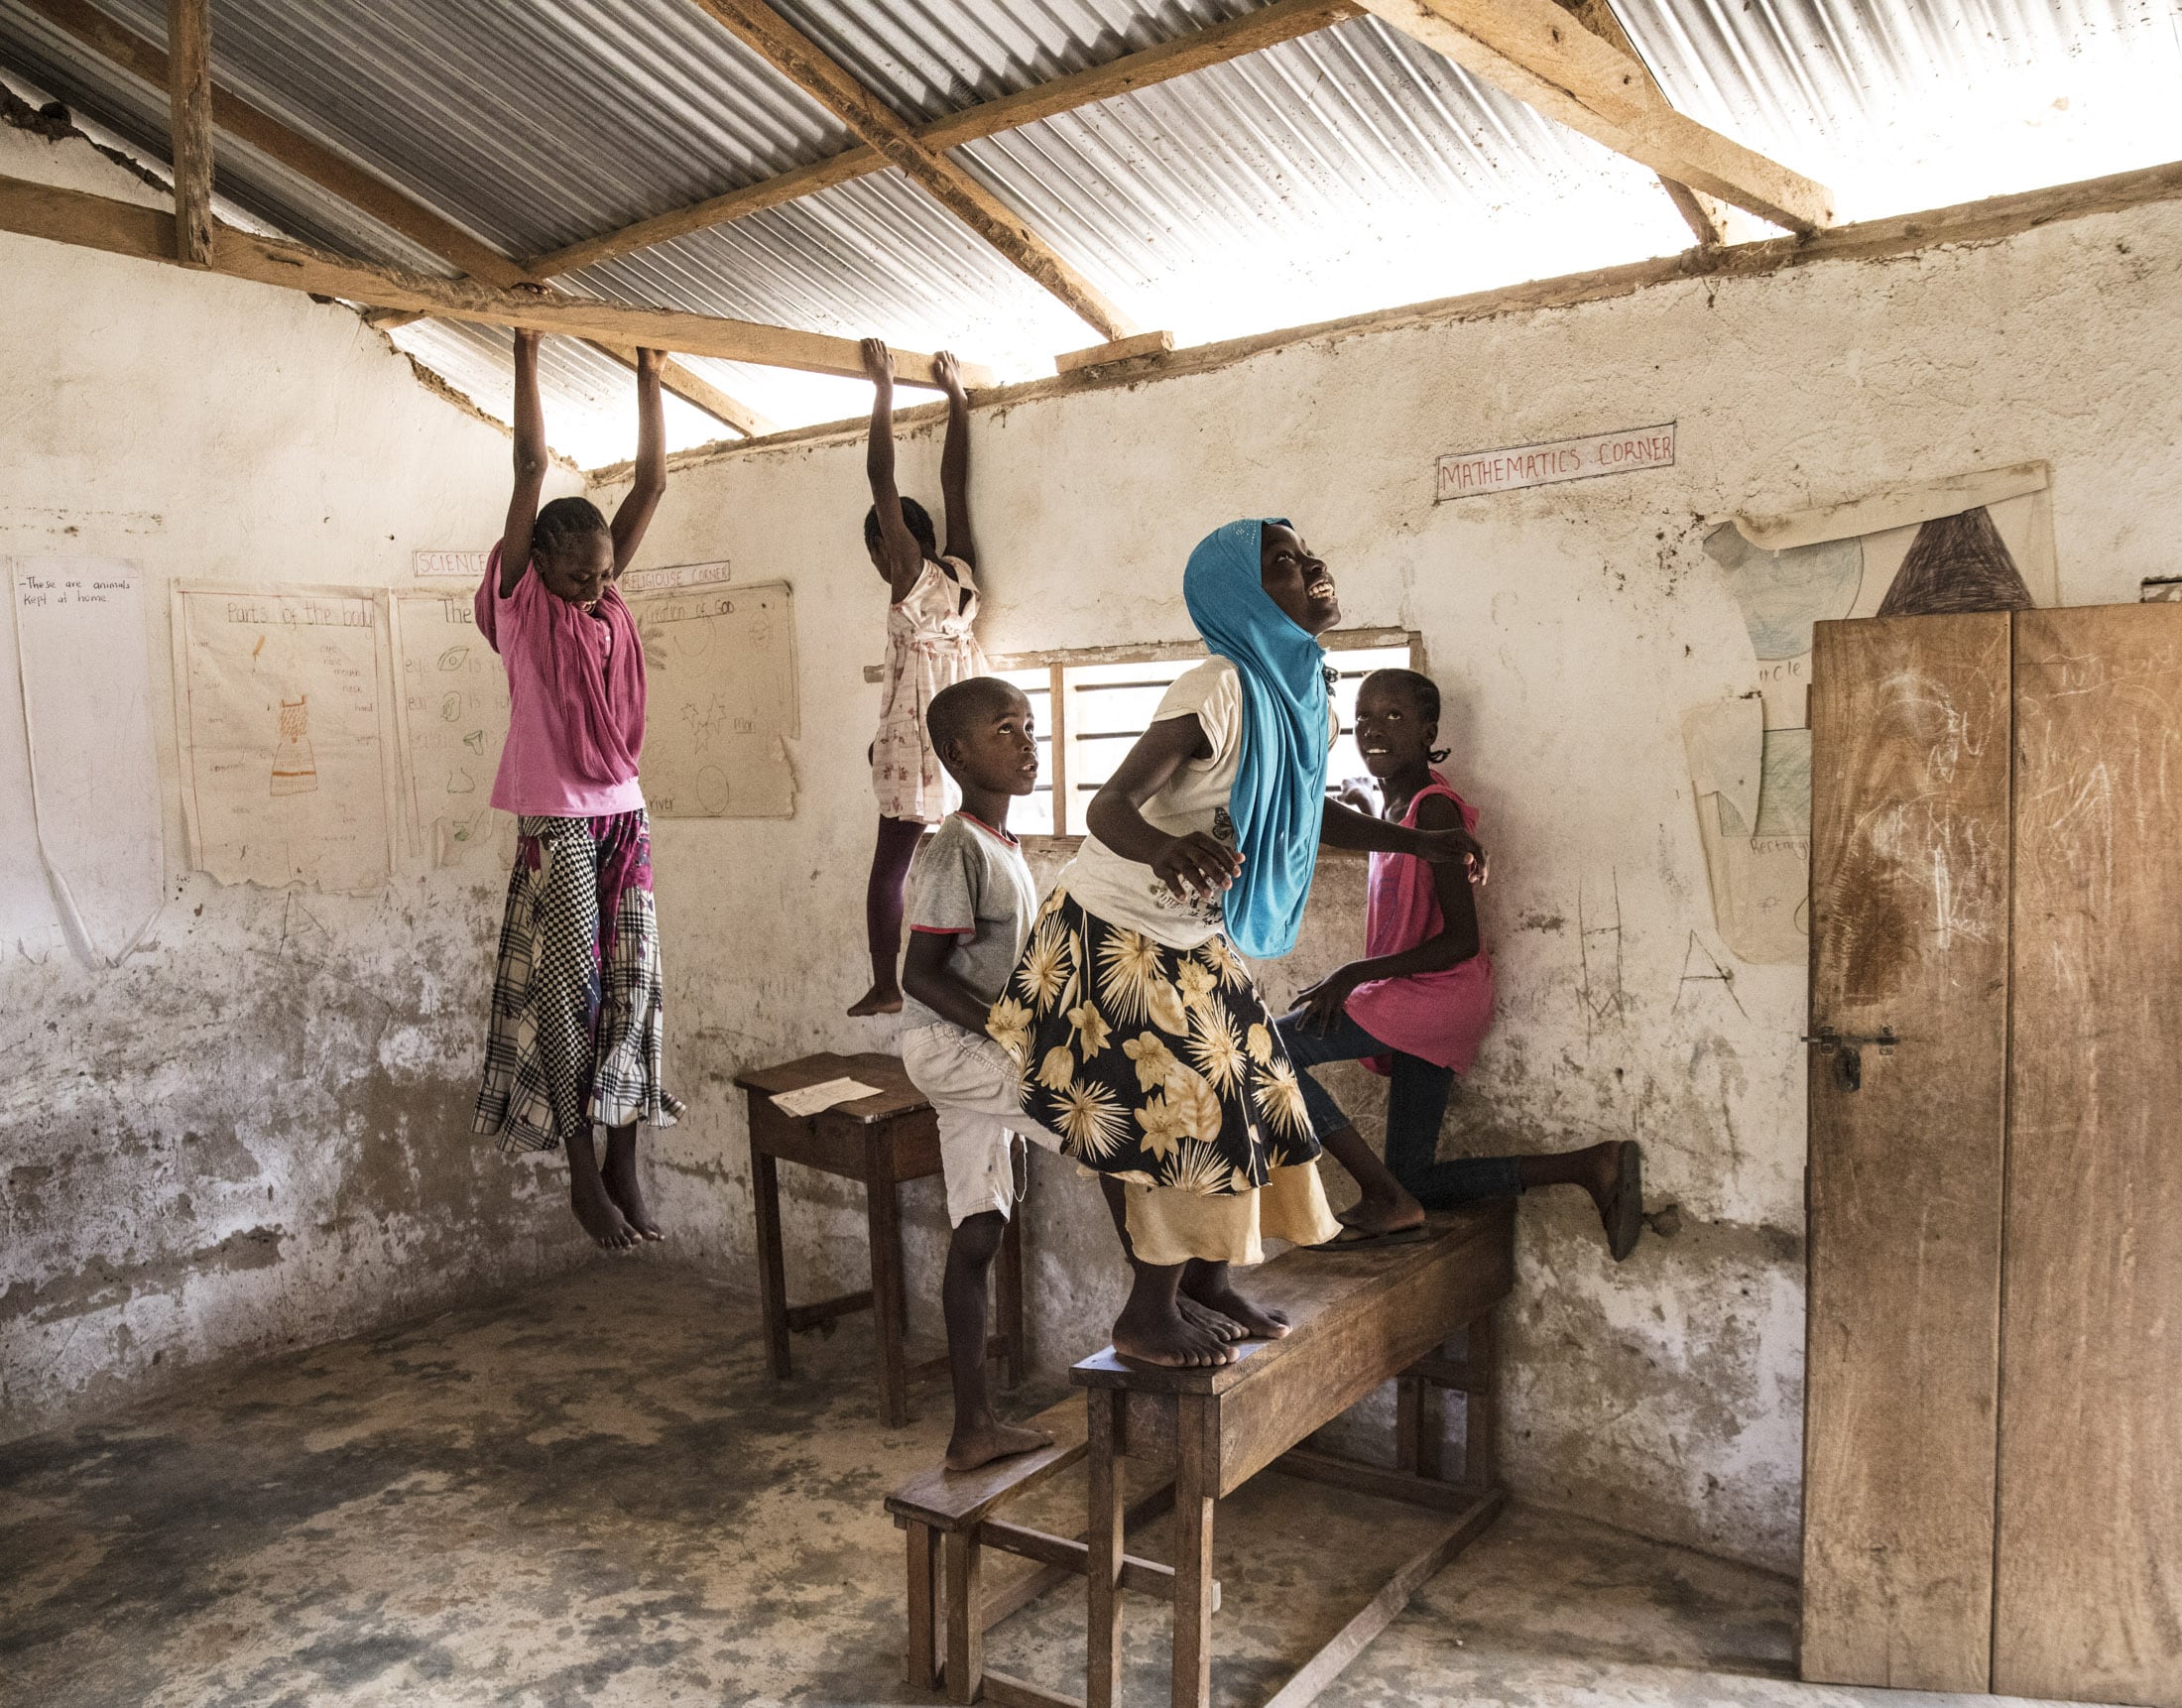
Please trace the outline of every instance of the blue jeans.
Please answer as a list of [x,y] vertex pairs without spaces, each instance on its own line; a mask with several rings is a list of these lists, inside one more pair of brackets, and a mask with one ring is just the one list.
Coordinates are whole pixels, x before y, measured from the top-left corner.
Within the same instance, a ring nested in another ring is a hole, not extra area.
[[1455,1077],[1454,1070],[1394,1049],[1344,1013],[1326,1033],[1316,1033],[1305,1024],[1283,1020],[1278,1027],[1280,1039],[1294,1065],[1315,1133],[1321,1138],[1353,1124],[1308,1069],[1330,1061],[1392,1056],[1387,1127],[1386,1159],[1392,1174],[1428,1210],[1440,1210],[1481,1199],[1521,1193],[1519,1159],[1512,1157],[1436,1159],[1440,1128]]

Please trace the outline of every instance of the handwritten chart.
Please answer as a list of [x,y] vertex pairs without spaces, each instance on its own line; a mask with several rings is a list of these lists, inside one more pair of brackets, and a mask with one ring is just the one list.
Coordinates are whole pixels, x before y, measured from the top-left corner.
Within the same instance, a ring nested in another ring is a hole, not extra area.
[[476,627],[472,593],[402,591],[395,596],[396,648],[401,691],[397,714],[404,775],[403,813],[409,849],[440,866],[454,866],[473,853],[500,854],[513,830],[513,816],[492,810],[489,800],[509,722],[509,695],[504,666]]
[[275,592],[177,586],[174,597],[177,720],[192,865],[221,880],[364,893],[384,886],[394,856],[396,721],[389,684],[394,673],[390,611],[384,594],[337,588]]
[[17,562],[12,579],[14,620],[37,840],[63,932],[78,955],[91,965],[117,965],[141,939],[161,907],[166,879],[158,773],[148,693],[146,640],[140,584],[131,566],[98,560],[34,558]]
[[792,817],[796,785],[786,743],[799,734],[791,594],[786,582],[697,588],[638,597],[631,602],[648,664],[648,729],[642,769],[647,804],[655,817]]

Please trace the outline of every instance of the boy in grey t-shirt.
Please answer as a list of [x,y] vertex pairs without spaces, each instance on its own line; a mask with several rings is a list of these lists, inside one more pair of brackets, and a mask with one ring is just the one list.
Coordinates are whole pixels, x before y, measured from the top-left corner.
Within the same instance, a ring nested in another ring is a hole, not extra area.
[[1020,1133],[1057,1151],[1059,1142],[1020,1113],[1018,1070],[1005,1050],[985,1033],[988,1011],[1004,990],[1034,920],[1035,893],[1019,845],[1005,828],[1010,801],[1034,790],[1039,761],[1030,709],[1022,692],[998,678],[974,677],[942,689],[926,710],[932,747],[962,791],[962,809],[946,818],[920,856],[909,885],[902,1056],[909,1077],[934,1106],[952,1234],[942,1288],[955,1415],[945,1466],[959,1471],[1051,1443],[1044,1431],[1002,1424],[992,1410],[986,1383],[987,1277],[1015,1203],[1015,1136]]

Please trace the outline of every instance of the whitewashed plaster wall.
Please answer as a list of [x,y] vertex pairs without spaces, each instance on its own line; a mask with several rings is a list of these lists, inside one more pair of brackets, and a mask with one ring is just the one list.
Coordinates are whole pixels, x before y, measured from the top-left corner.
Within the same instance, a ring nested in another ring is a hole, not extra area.
[[[1803,1330],[1803,971],[1738,963],[1715,934],[1678,727],[1686,709],[1755,685],[1744,622],[1697,544],[1707,519],[1847,501],[1891,484],[2031,458],[2049,459],[2065,601],[2132,600],[2139,577],[2182,569],[2182,204],[2056,224],[1998,243],[1732,281],[1675,283],[1581,306],[1325,338],[1199,374],[978,412],[974,495],[994,652],[1189,637],[1178,588],[1183,555],[1203,531],[1236,515],[1289,514],[1337,571],[1350,623],[1418,629],[1446,697],[1452,772],[1479,806],[1496,865],[1482,910],[1499,964],[1502,1017],[1447,1124],[1449,1152],[1636,1137],[1646,1145],[1652,1205],[1679,1204],[1679,1231],[1613,1267],[1582,1198],[1549,1192],[1524,1205],[1503,1444],[1519,1494],[1776,1567],[1792,1568],[1797,1543]],[[883,1047],[894,1027],[841,1014],[865,981],[861,896],[874,810],[863,764],[878,695],[861,671],[881,656],[884,599],[858,540],[865,501],[858,434],[731,455],[677,473],[646,549],[652,564],[729,557],[739,577],[793,582],[800,664],[799,812],[792,822],[665,823],[656,841],[670,995],[670,1061],[692,1117],[660,1142],[657,1199],[682,1251],[748,1281],[753,1244],[738,1070],[813,1050]],[[1068,1166],[1039,1158],[1030,1225],[1036,1361],[1051,1374],[1104,1340],[1121,1274],[1098,1197]],[[1433,506],[1434,455],[1678,420],[1681,457],[1673,468]],[[864,1284],[861,1190],[788,1168],[791,1296]],[[1275,998],[1361,944],[1360,869],[1330,861],[1303,947],[1264,973]],[[927,1326],[944,1224],[931,1186],[912,1189],[912,1286]],[[936,432],[907,449],[905,490],[936,499]]]
[[[147,944],[118,970],[91,972],[71,958],[55,920],[34,839],[9,618],[0,610],[0,1437],[63,1418],[214,1355],[306,1344],[583,1257],[553,1172],[482,1153],[466,1132],[501,874],[407,876],[373,899],[229,888],[186,874],[173,746],[167,589],[177,577],[254,584],[406,581],[413,549],[489,544],[506,503],[511,448],[505,434],[432,394],[354,312],[302,295],[0,235],[0,556],[74,555],[133,561],[147,586],[147,669],[163,751],[168,899]],[[0,125],[0,172],[164,206],[164,198],[78,138],[55,141]]]

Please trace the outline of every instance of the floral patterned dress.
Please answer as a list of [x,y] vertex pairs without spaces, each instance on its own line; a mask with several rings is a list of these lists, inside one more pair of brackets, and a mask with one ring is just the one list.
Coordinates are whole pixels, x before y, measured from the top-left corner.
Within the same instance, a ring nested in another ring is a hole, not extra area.
[[946,686],[989,671],[973,629],[981,601],[969,564],[947,556],[939,561],[926,560],[909,595],[890,608],[884,697],[872,758],[874,787],[882,816],[935,825],[957,804],[957,793],[929,741],[924,715],[932,698]]

